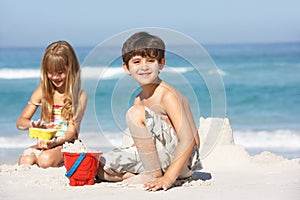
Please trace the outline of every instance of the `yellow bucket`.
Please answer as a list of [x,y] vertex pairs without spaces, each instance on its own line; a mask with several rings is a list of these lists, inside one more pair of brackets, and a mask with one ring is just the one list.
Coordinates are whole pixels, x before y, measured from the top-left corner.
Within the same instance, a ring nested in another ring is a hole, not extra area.
[[29,136],[32,138],[38,138],[43,140],[44,141],[51,140],[56,134],[57,130],[55,129],[49,129],[33,128],[29,128]]

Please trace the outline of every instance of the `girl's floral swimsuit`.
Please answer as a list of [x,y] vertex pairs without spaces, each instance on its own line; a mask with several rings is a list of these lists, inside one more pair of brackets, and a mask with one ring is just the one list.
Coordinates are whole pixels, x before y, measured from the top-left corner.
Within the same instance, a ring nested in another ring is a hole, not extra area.
[[61,137],[65,135],[68,126],[68,122],[67,121],[63,121],[61,114],[63,106],[59,105],[53,105],[51,120],[51,124],[53,124],[53,127],[50,127],[58,130],[56,134],[56,137]]

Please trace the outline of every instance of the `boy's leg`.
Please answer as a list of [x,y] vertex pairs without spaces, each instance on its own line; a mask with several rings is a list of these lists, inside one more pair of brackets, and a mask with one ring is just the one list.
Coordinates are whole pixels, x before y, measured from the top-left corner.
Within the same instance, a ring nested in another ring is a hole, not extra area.
[[126,118],[127,124],[130,130],[133,139],[135,144],[138,151],[139,156],[143,164],[144,169],[146,173],[151,175],[155,177],[159,177],[163,175],[162,174],[160,163],[156,146],[152,138],[152,134],[147,130],[146,125],[145,114],[145,110],[144,106],[140,105],[133,105],[135,106],[131,107],[127,113]]
[[144,170],[142,163],[139,157],[139,155],[135,146],[134,147],[130,147],[116,148],[109,152],[105,152],[101,157],[97,174],[98,178],[102,180],[113,181],[121,181],[127,179],[143,172]]
[[122,181],[128,178],[135,176],[135,174],[129,173],[129,172],[117,174],[110,174],[103,169],[103,166],[101,162],[100,161],[99,166],[97,173],[97,177],[101,180],[105,180],[108,181],[117,182]]

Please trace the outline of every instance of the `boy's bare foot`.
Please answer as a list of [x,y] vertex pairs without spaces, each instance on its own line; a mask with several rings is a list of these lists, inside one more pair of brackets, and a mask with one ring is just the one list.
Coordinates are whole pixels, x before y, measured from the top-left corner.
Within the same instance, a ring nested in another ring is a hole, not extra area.
[[122,183],[127,184],[144,184],[150,181],[152,181],[156,179],[157,178],[153,175],[148,173],[143,173],[141,174],[135,175],[128,178],[122,181]]

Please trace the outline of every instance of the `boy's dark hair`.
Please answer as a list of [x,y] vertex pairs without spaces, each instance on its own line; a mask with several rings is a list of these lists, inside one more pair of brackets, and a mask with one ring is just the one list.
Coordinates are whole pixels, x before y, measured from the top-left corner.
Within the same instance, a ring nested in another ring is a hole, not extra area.
[[160,64],[162,60],[165,56],[165,45],[163,41],[157,36],[152,35],[146,32],[139,32],[137,33],[136,33],[131,36],[124,42],[122,50],[122,58],[124,63],[128,66],[128,63],[131,58],[138,55],[144,57],[149,57],[157,59]]

